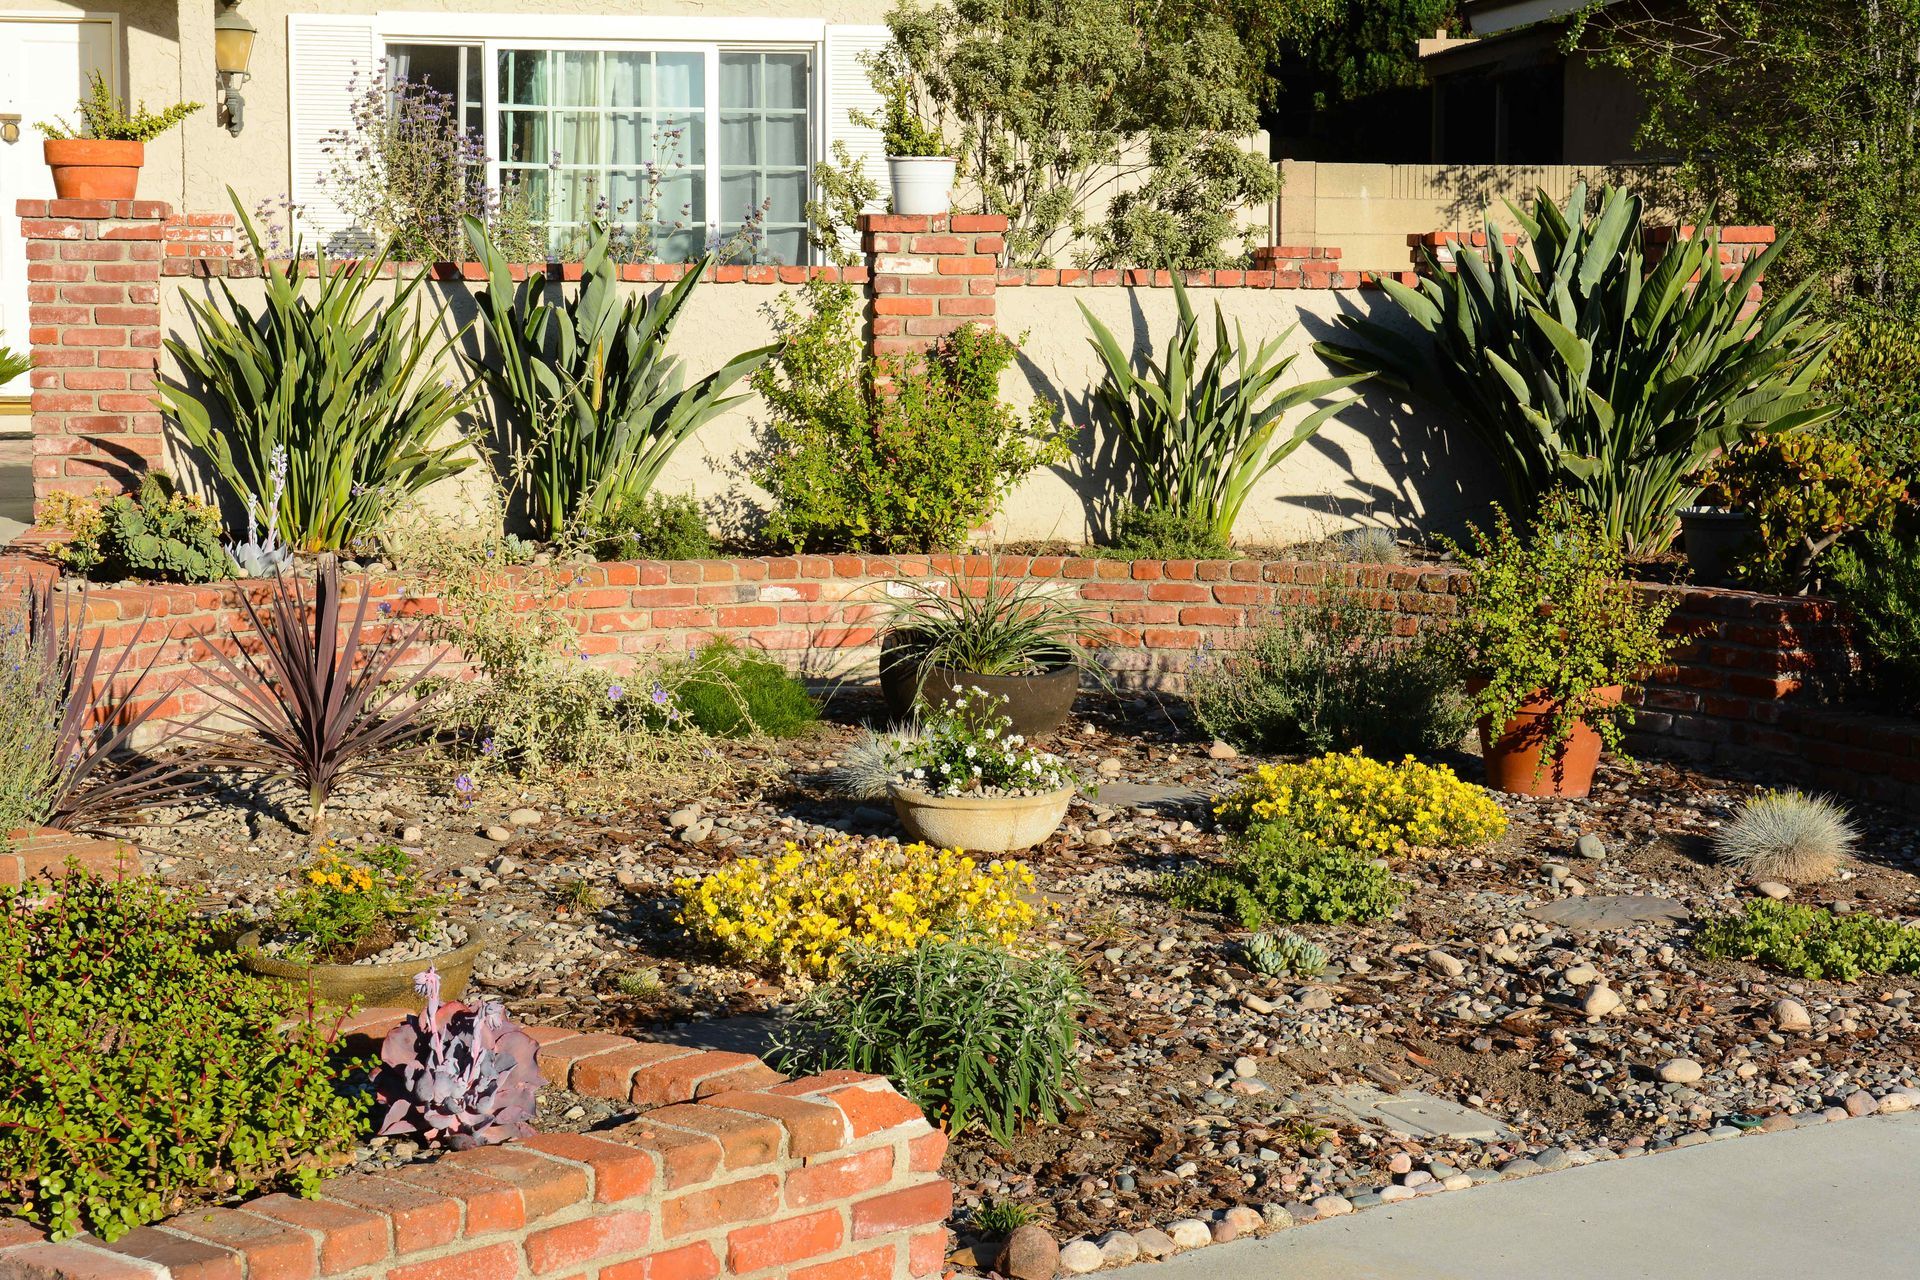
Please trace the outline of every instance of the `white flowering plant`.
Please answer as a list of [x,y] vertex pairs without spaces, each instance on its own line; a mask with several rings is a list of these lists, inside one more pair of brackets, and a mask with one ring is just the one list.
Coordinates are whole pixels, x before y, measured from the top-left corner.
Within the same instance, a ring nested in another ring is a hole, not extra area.
[[1004,711],[1005,700],[974,685],[938,706],[919,705],[919,733],[904,744],[899,785],[934,796],[955,796],[977,793],[1046,793],[1078,782],[1072,770],[1060,757],[1030,746],[1024,737],[1010,732],[1011,722]]

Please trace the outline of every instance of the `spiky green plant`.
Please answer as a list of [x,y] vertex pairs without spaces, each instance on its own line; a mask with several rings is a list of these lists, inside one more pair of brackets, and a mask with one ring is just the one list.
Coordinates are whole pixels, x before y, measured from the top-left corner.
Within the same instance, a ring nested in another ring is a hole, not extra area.
[[0,384],[8,383],[27,372],[31,366],[31,360],[27,354],[8,348],[0,347]]
[[[463,439],[441,439],[468,399],[468,389],[443,379],[439,367],[450,345],[423,315],[420,273],[399,282],[391,297],[380,296],[385,251],[370,261],[331,265],[323,253],[314,253],[310,287],[301,261],[279,262],[266,254],[256,227],[235,197],[235,209],[264,273],[265,302],[257,314],[240,301],[225,278],[218,282],[225,305],[181,294],[194,335],[165,341],[184,376],[160,386],[158,396],[188,442],[203,453],[236,504],[302,551],[340,551],[373,534],[394,503],[472,464]],[[276,450],[285,450],[284,483],[275,470]]]
[[1720,240],[1712,230],[1681,237],[1649,268],[1640,197],[1609,188],[1595,216],[1586,216],[1587,190],[1580,184],[1560,209],[1541,193],[1531,216],[1508,205],[1537,252],[1538,268],[1503,240],[1500,225],[1488,219],[1488,253],[1458,245],[1451,271],[1432,260],[1417,289],[1383,278],[1382,285],[1424,337],[1363,317],[1342,317],[1362,343],[1321,343],[1317,350],[1342,367],[1388,374],[1459,415],[1493,455],[1505,481],[1509,513],[1526,518],[1550,490],[1564,489],[1604,520],[1606,534],[1636,556],[1664,551],[1673,539],[1677,511],[1699,493],[1689,479],[1714,454],[1759,432],[1790,432],[1822,423],[1838,411],[1818,402],[1813,391],[1835,331],[1813,317],[1806,283],[1752,307],[1749,298],[1785,244],[1777,241],[1729,281],[1720,271]]
[[713,257],[691,265],[681,280],[657,296],[619,296],[608,227],[597,225],[582,260],[582,280],[572,298],[548,303],[545,273],[533,270],[518,290],[511,277],[511,263],[478,219],[466,218],[468,239],[487,272],[487,286],[478,296],[481,330],[487,335],[486,352],[468,361],[501,406],[493,444],[506,470],[524,484],[530,513],[541,536],[557,538],[576,520],[600,528],[618,511],[645,497],[674,451],[701,426],[746,397],[723,394],[764,361],[772,348],[756,348],[736,356],[713,373],[688,386],[681,362],[666,351],[672,329]]
[[1278,434],[1287,413],[1364,380],[1366,373],[1315,380],[1279,389],[1297,356],[1281,353],[1294,331],[1292,327],[1252,348],[1237,322],[1231,331],[1216,301],[1212,350],[1201,359],[1202,324],[1178,276],[1173,279],[1179,320],[1159,360],[1148,355],[1137,368],[1130,352],[1084,304],[1080,304],[1106,371],[1097,396],[1130,460],[1126,483],[1137,506],[1207,525],[1220,543],[1229,542],[1235,522],[1257,482],[1313,435],[1329,417],[1358,397],[1348,397],[1319,406],[1302,418],[1287,437]]

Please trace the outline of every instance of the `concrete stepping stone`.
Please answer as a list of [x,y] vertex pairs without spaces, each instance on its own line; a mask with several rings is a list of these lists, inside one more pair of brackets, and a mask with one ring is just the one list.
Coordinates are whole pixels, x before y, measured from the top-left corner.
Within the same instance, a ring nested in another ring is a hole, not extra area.
[[1515,1134],[1501,1120],[1437,1096],[1418,1091],[1386,1092],[1363,1084],[1311,1091],[1327,1106],[1364,1123],[1374,1124],[1422,1139],[1446,1138],[1473,1141],[1489,1141],[1513,1138]]
[[1524,914],[1547,923],[1580,930],[1606,930],[1627,928],[1644,923],[1677,922],[1688,919],[1691,913],[1684,905],[1674,900],[1648,895],[1593,895],[1564,898],[1527,909]]

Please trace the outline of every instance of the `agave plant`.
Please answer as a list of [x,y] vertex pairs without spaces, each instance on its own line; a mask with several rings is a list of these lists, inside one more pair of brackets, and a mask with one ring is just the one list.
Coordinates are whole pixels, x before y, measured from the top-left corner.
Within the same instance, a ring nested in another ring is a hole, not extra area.
[[267,614],[244,592],[240,602],[253,636],[240,638],[237,657],[213,649],[220,675],[209,688],[238,729],[219,738],[212,751],[218,762],[292,778],[308,795],[308,833],[316,846],[325,836],[324,808],[333,790],[345,777],[379,773],[390,763],[393,750],[416,742],[431,728],[425,714],[431,700],[416,696],[440,659],[437,654],[416,671],[395,674],[423,637],[423,628],[385,629],[369,643],[370,599],[363,591],[351,616],[344,619],[337,559],[321,557],[309,603],[291,571],[275,575]]
[[426,1003],[423,1014],[410,1017],[386,1036],[371,1084],[380,1110],[379,1135],[416,1135],[460,1150],[531,1135],[537,1091],[543,1081],[537,1063],[538,1042],[509,1019],[499,1001],[485,1001],[476,1008],[461,1002],[439,1002],[440,977],[431,966],[414,980]]
[[[131,747],[135,736],[145,734],[163,704],[159,696],[144,696],[160,645],[143,669],[133,666],[133,643],[122,645],[109,657],[104,633],[96,633],[90,645],[84,638],[87,589],[63,598],[57,579],[49,577],[28,591],[24,616],[6,635],[17,688],[37,704],[46,722],[31,728],[33,743],[8,787],[25,792],[38,820],[70,831],[91,830],[144,807],[174,798],[197,782],[197,774],[184,760],[153,760],[151,750],[177,739],[197,722],[157,726],[147,754],[136,758]],[[121,692],[112,704],[102,701],[100,693],[116,688]]]
[[[303,261],[277,262],[262,247],[258,231],[236,198],[235,208],[265,274],[265,302],[257,315],[242,304],[224,278],[219,283],[225,305],[182,295],[194,332],[191,339],[171,338],[164,344],[183,372],[180,382],[162,384],[157,394],[189,443],[204,454],[234,502],[302,551],[338,551],[371,534],[394,502],[472,464],[463,440],[440,437],[468,400],[468,389],[444,380],[438,369],[449,345],[421,313],[422,272],[400,282],[391,298],[376,296],[386,252],[371,261],[336,266],[318,253],[311,258],[314,285],[305,288]],[[285,459],[276,485],[275,457]]]
[[1350,396],[1316,407],[1283,438],[1279,433],[1284,415],[1365,379],[1365,373],[1321,379],[1278,389],[1297,356],[1282,353],[1293,327],[1251,348],[1237,322],[1231,332],[1216,301],[1212,351],[1201,361],[1201,322],[1176,274],[1177,325],[1159,362],[1149,356],[1138,370],[1129,353],[1084,303],[1080,305],[1106,370],[1097,396],[1131,459],[1127,482],[1137,506],[1209,528],[1224,545],[1256,483],[1318,431],[1328,418],[1358,398]]
[[672,329],[712,258],[701,259],[672,287],[656,297],[618,299],[609,228],[597,224],[582,260],[582,282],[571,301],[548,303],[545,273],[533,271],[519,290],[511,279],[510,264],[479,220],[469,217],[468,236],[488,275],[478,300],[488,350],[468,360],[499,404],[495,444],[504,472],[523,479],[532,518],[543,536],[557,538],[575,521],[604,526],[606,516],[644,498],[675,450],[701,426],[746,397],[723,393],[765,361],[771,347],[744,352],[689,387],[680,361],[665,352]]
[[1323,356],[1345,367],[1388,374],[1459,415],[1493,455],[1504,477],[1509,514],[1525,519],[1549,491],[1562,488],[1603,519],[1607,534],[1635,556],[1663,552],[1674,537],[1676,512],[1699,494],[1688,478],[1716,453],[1762,431],[1784,433],[1817,425],[1838,411],[1816,402],[1813,389],[1835,332],[1812,316],[1807,283],[1752,308],[1749,297],[1785,244],[1778,241],[1729,281],[1722,276],[1718,238],[1712,230],[1679,238],[1650,270],[1643,237],[1641,199],[1619,190],[1605,191],[1597,215],[1586,217],[1587,189],[1577,185],[1562,209],[1541,194],[1532,217],[1509,205],[1537,254],[1538,267],[1504,241],[1498,224],[1488,221],[1488,254],[1461,245],[1451,272],[1433,262],[1416,290],[1384,278],[1381,284],[1422,333],[1416,338],[1369,318],[1343,317],[1362,344],[1319,344]]

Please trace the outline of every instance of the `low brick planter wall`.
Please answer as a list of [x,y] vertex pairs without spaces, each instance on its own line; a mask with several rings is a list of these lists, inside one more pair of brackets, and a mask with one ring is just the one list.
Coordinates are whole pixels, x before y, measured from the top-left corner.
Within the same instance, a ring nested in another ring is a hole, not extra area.
[[[26,1223],[0,1221],[0,1276],[10,1280],[439,1280],[715,1280],[720,1277],[808,1280],[910,1280],[939,1273],[946,1255],[952,1186],[938,1173],[948,1140],[884,1079],[845,1071],[790,1081],[749,1055],[703,1051],[554,1028],[533,1028],[546,1080],[588,1094],[630,1101],[644,1110],[636,1121],[592,1134],[546,1134],[377,1173],[352,1173],[325,1181],[314,1200],[271,1194],[236,1208],[199,1209],[128,1233],[110,1244],[88,1235],[54,1243]],[[407,1011],[370,1010],[344,1024],[351,1048],[370,1049]]]
[[[1283,605],[1307,601],[1333,574],[1358,589],[1367,606],[1393,613],[1396,633],[1409,636],[1452,617],[1463,575],[1445,566],[1331,565],[1322,561],[1115,560],[1052,556],[873,556],[842,555],[603,563],[578,567],[562,599],[579,621],[582,650],[597,661],[623,665],[646,655],[682,652],[720,634],[765,651],[812,677],[872,679],[889,584],[941,574],[1039,583],[1090,605],[1106,626],[1102,660],[1123,687],[1178,691],[1191,664]],[[1920,725],[1828,707],[1821,701],[1857,663],[1842,620],[1831,602],[1714,589],[1653,586],[1646,590],[1677,598],[1671,629],[1682,641],[1671,665],[1650,680],[1641,727],[1630,743],[1638,753],[1780,770],[1782,781],[1920,810]],[[245,628],[237,592],[268,590],[257,584],[94,587],[87,615],[111,645],[134,644],[131,672],[155,663],[146,696],[162,701],[162,717],[177,718],[210,708],[202,686],[211,649]],[[440,603],[406,578],[389,575],[359,578],[357,586],[380,602],[383,622],[436,612]],[[15,591],[45,563],[18,555],[0,560],[0,590]],[[514,569],[509,579],[522,583],[533,570]]]
[[138,851],[126,843],[75,835],[52,829],[41,828],[31,831],[8,832],[8,847],[0,850],[0,887],[17,887],[30,881],[60,877],[70,865],[100,877],[118,878],[127,874],[136,874],[142,869]]

